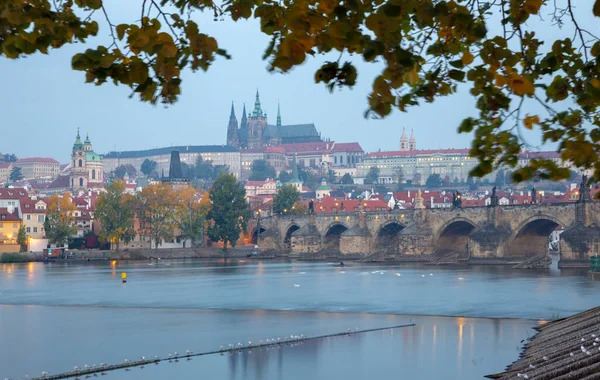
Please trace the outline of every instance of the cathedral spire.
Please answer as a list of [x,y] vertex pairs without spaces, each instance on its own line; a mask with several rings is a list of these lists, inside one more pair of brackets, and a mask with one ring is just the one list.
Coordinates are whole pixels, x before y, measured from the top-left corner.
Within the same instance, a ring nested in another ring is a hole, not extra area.
[[281,127],[282,125],[281,121],[280,106],[278,101],[277,119],[277,122],[276,123],[277,127]]
[[238,123],[235,114],[234,106],[232,101],[231,111],[228,125],[227,134],[227,145],[235,147],[238,147],[239,143],[238,134]]
[[256,93],[254,109],[251,116],[256,118],[257,117],[264,117],[267,115],[263,115],[263,113],[261,107],[260,99],[258,89],[257,87],[257,91]]
[[409,142],[409,150],[412,151],[416,150],[416,139],[414,133],[414,129],[411,129],[411,134]]
[[294,153],[292,167],[292,179],[298,179],[298,174],[297,157],[297,153]]
[[247,129],[247,114],[245,104],[245,102],[243,106],[242,116],[241,120],[240,129]]
[[76,140],[73,146],[73,151],[79,150],[83,148],[83,144],[81,140],[80,131],[78,126]]

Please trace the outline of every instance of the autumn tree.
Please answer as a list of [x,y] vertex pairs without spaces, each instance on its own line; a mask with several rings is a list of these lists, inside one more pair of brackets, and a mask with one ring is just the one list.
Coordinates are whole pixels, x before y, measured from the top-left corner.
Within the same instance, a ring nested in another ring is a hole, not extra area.
[[202,195],[198,196],[194,188],[190,187],[179,190],[177,196],[178,204],[176,211],[177,224],[180,231],[180,235],[191,240],[192,246],[196,246],[202,243],[204,236],[205,219],[211,206],[208,192],[204,192]]
[[279,188],[277,192],[273,198],[273,213],[278,214],[286,214],[292,211],[292,207],[300,198],[300,194],[296,187],[292,185],[284,185]]
[[[271,38],[262,57],[268,61],[268,71],[285,73],[316,56],[325,55],[324,62],[315,74],[314,80],[325,85],[328,90],[355,86],[358,72],[352,61],[358,56],[382,70],[372,83],[366,116],[385,117],[395,110],[405,112],[414,106],[456,93],[460,87],[469,91],[478,114],[464,119],[458,127],[459,133],[474,133],[470,154],[480,161],[471,174],[480,178],[500,166],[517,167],[519,150],[526,145],[520,129],[536,129],[542,132],[542,142],[555,142],[563,160],[583,169],[593,169],[595,181],[600,179],[600,118],[597,111],[600,101],[600,42],[592,25],[586,25],[579,15],[600,16],[600,0],[499,0],[493,1],[445,0],[334,2],[330,0],[298,1],[252,1],[230,0],[224,2],[181,0],[144,1],[140,3],[140,17],[115,25],[109,16],[119,9],[108,9],[102,0],[55,1],[45,0],[13,0],[0,2],[0,55],[14,59],[40,52],[45,54],[70,43],[83,42],[100,32],[111,37],[104,46],[90,47],[74,55],[71,62],[72,68],[85,73],[85,81],[97,85],[110,82],[127,86],[144,102],[172,104],[180,97],[184,70],[206,70],[218,57],[231,58],[215,38],[202,32],[199,13],[207,13],[217,20],[259,19],[261,31]],[[568,178],[569,172],[551,160],[539,158],[513,171],[513,180],[522,181],[534,177],[557,179]],[[537,36],[540,24],[554,28],[552,35]]]
[[102,242],[110,242],[115,244],[117,251],[121,241],[128,243],[135,238],[136,233],[134,227],[134,223],[136,200],[134,196],[129,194],[125,194],[125,183],[121,180],[117,179],[108,185],[105,192],[100,194],[96,203],[96,209],[93,217],[100,223],[101,229],[99,237]]
[[177,204],[176,194],[168,184],[159,183],[150,185],[143,188],[138,194],[138,216],[143,235],[149,237],[154,244],[156,249],[161,245],[163,240],[169,240],[173,238],[176,232],[177,222],[175,211]]
[[308,210],[305,204],[302,200],[298,200],[292,205],[290,213],[292,214],[301,215],[307,214]]
[[69,194],[66,193],[61,196],[61,195],[56,194],[49,198],[47,205],[46,217],[44,224],[44,228],[46,236],[51,244],[63,245],[68,243],[69,238],[76,233],[76,229],[73,225],[75,221],[76,205],[72,202]]
[[249,206],[245,198],[245,190],[242,184],[237,182],[234,174],[223,174],[217,178],[209,192],[212,205],[207,217],[209,221],[207,232],[209,237],[216,242],[223,241],[223,250],[226,251],[228,243],[234,248],[240,235],[241,231],[245,229],[251,214]]

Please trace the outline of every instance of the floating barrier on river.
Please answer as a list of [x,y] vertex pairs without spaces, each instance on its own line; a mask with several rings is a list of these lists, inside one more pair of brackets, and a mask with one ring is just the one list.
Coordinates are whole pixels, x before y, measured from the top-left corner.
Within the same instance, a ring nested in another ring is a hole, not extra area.
[[332,337],[344,336],[363,333],[402,328],[415,326],[416,324],[408,324],[377,328],[351,331],[343,332],[312,337],[296,336],[292,336],[276,341],[274,339],[268,342],[261,342],[257,344],[250,344],[243,346],[223,347],[217,350],[196,353],[188,351],[184,354],[170,355],[167,357],[156,357],[152,359],[147,359],[142,356],[142,360],[132,361],[127,360],[123,363],[110,365],[102,364],[98,366],[81,369],[74,371],[57,374],[48,374],[41,377],[34,378],[31,380],[53,380],[73,378],[79,378],[88,375],[94,375],[98,373],[105,374],[106,372],[151,364],[158,364],[163,361],[170,361],[182,359],[189,359],[193,357],[238,352],[260,348],[267,348],[277,346],[284,346],[291,344]]

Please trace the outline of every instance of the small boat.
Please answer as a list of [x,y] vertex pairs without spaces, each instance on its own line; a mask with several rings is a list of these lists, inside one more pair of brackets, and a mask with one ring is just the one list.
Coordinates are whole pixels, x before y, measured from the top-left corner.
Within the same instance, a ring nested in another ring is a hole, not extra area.
[[345,264],[342,262],[338,263],[340,264],[334,264],[333,267],[351,267],[354,265]]

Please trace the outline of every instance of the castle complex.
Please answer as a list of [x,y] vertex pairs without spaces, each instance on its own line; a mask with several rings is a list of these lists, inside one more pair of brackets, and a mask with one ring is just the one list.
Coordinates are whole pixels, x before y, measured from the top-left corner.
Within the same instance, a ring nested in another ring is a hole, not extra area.
[[254,108],[251,112],[247,113],[244,104],[241,121],[238,129],[238,123],[233,104],[232,104],[227,133],[227,144],[236,148],[251,149],[256,149],[284,144],[318,142],[322,141],[320,135],[313,124],[282,125],[280,109],[278,105],[276,125],[271,125],[267,123],[267,114],[262,110],[258,90],[257,90]]

